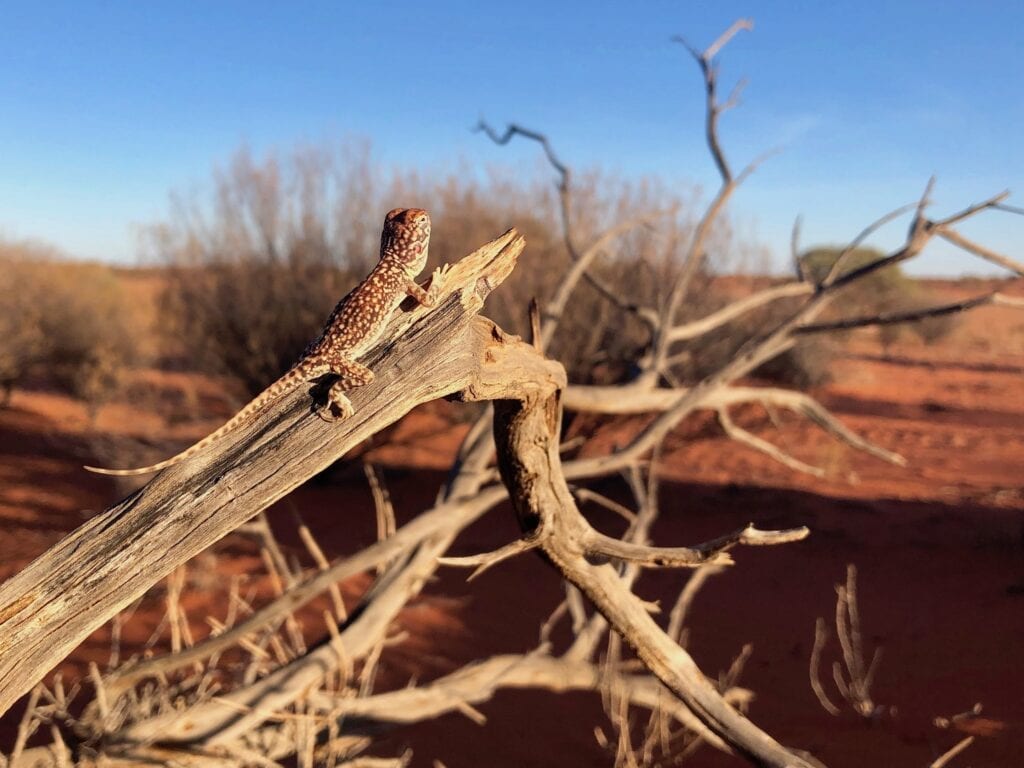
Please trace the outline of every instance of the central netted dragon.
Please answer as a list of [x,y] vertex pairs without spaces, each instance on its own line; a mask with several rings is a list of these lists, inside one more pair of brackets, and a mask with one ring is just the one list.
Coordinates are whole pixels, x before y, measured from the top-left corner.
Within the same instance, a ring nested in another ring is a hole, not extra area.
[[155,472],[187,459],[246,422],[271,402],[307,383],[328,375],[337,376],[327,393],[328,406],[322,413],[333,420],[347,418],[355,412],[346,392],[369,384],[374,379],[374,373],[358,361],[381,336],[391,315],[408,295],[427,307],[435,305],[448,268],[444,266],[433,273],[428,292],[414,281],[426,265],[430,233],[430,218],[426,210],[397,208],[386,215],[382,233],[379,261],[367,277],[338,303],[318,339],[309,346],[293,367],[254,398],[223,426],[175,456],[152,465],[129,469],[110,469],[85,466],[88,471],[107,475],[126,476]]

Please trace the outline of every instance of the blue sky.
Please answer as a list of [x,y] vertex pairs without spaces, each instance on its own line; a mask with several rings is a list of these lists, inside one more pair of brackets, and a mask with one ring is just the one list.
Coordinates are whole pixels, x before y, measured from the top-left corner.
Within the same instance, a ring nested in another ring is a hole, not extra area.
[[[917,197],[930,175],[938,175],[937,210],[955,208],[1008,187],[1024,193],[1024,2],[729,2],[549,2],[264,3],[0,2],[0,234],[45,239],[78,256],[131,262],[136,258],[134,227],[166,216],[169,192],[198,186],[244,142],[256,152],[360,135],[371,139],[379,161],[429,170],[461,160],[475,165],[520,164],[534,172],[536,148],[527,144],[500,150],[468,130],[482,114],[498,125],[510,120],[548,132],[564,159],[580,169],[597,165],[628,176],[655,173],[671,183],[713,185],[717,180],[702,137],[702,88],[697,68],[670,36],[680,33],[701,48],[740,15],[755,19],[755,31],[739,35],[721,57],[723,85],[747,77],[743,105],[723,119],[723,139],[736,166],[769,148],[783,147],[740,191],[733,209],[741,222],[785,262],[792,219],[802,213],[806,242],[842,240],[883,212]],[[1011,255],[1024,256],[1024,218],[996,213],[964,230]],[[939,246],[917,268],[930,274],[985,270],[980,263]],[[901,224],[881,232],[879,245],[893,245],[903,232]]]

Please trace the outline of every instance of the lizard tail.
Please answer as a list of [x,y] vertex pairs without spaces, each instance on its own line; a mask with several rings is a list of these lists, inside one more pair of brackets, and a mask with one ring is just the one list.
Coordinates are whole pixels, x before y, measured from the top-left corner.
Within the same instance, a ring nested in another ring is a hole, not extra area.
[[87,471],[107,476],[131,476],[152,473],[176,464],[196,454],[237,427],[268,403],[297,388],[308,379],[307,372],[303,366],[295,366],[247,404],[224,425],[181,452],[165,460],[148,466],[128,469],[113,469],[88,466],[84,467]]

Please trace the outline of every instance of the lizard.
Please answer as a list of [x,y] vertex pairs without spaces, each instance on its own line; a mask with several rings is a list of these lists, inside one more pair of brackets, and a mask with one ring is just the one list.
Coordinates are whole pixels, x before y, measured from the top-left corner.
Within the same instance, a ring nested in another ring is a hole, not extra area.
[[434,307],[448,271],[447,265],[434,271],[428,291],[414,281],[426,265],[430,233],[430,216],[425,210],[413,208],[396,208],[386,214],[382,232],[379,260],[367,277],[338,302],[318,338],[308,346],[299,359],[289,370],[255,397],[222,426],[175,456],[148,466],[128,469],[114,469],[85,466],[88,471],[105,475],[128,476],[152,473],[188,459],[249,420],[270,403],[305,384],[329,375],[337,377],[328,390],[327,406],[319,415],[331,421],[349,418],[355,412],[346,392],[369,384],[374,378],[373,372],[358,361],[380,337],[392,312],[410,295],[422,306]]

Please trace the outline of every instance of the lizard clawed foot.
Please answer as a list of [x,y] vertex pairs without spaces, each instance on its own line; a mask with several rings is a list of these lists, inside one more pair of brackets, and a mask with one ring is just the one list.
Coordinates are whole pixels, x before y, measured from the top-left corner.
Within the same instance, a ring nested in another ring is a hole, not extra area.
[[429,288],[427,292],[427,306],[432,307],[436,306],[447,281],[447,277],[450,269],[450,265],[445,264],[435,269],[432,274]]
[[354,409],[347,397],[343,396],[337,399],[331,399],[324,408],[319,408],[315,411],[319,417],[325,421],[333,423],[344,420],[350,417],[354,414]]

